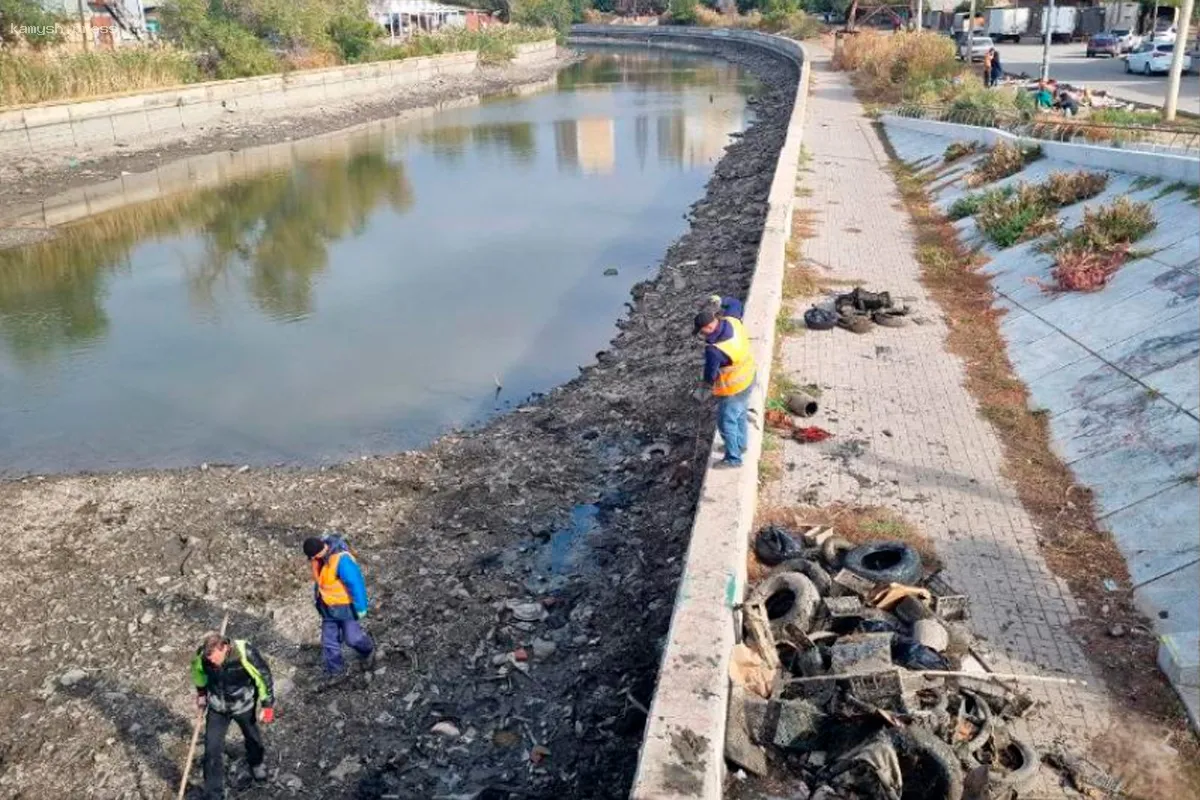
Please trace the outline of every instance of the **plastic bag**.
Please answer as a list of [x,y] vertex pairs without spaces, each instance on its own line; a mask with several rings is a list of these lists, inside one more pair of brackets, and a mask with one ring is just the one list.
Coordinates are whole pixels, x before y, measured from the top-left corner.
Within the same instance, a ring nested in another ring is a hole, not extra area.
[[892,659],[894,663],[911,670],[921,671],[926,670],[949,670],[951,666],[948,660],[936,651],[908,637],[894,635],[891,648]]
[[778,526],[772,525],[760,530],[755,539],[755,555],[762,564],[769,566],[774,566],[787,560],[803,556],[803,547],[789,534],[787,530]]

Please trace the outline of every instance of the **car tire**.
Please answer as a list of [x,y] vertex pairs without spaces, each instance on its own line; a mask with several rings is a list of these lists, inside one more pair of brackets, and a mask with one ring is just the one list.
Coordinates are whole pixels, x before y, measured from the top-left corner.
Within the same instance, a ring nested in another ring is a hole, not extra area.
[[1149,77],[1153,75],[1152,71],[1151,66],[1148,61],[1143,68],[1143,72],[1144,76]]
[[758,584],[747,600],[747,604],[762,604],[767,611],[769,624],[773,633],[779,637],[789,625],[794,625],[803,632],[808,632],[817,613],[821,599],[818,589],[807,576],[798,572],[780,572],[771,575]]
[[842,563],[843,567],[860,576],[879,584],[894,583],[906,585],[915,585],[923,576],[923,568],[920,554],[910,546],[900,541],[876,541],[857,547],[845,554]]
[[1128,61],[1129,60],[1126,60],[1125,67],[1125,72],[1128,74],[1132,74],[1133,71]]

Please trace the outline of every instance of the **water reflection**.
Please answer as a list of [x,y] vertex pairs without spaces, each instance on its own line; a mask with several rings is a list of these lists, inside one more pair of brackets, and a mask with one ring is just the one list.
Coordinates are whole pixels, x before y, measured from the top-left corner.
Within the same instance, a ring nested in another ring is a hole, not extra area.
[[431,145],[433,154],[452,163],[461,161],[469,145],[477,149],[494,148],[511,154],[516,162],[527,164],[534,160],[536,143],[533,125],[527,122],[501,123],[470,126],[462,125],[448,125],[435,127],[420,134],[421,141]]
[[382,204],[404,212],[414,201],[401,163],[390,163],[380,151],[351,154],[345,161],[306,162],[290,173],[273,175],[191,195],[178,195],[68,226],[55,239],[24,248],[0,251],[0,335],[17,362],[35,363],[100,339],[110,326],[102,301],[110,275],[123,268],[129,270],[132,250],[143,242],[190,231],[204,243],[201,257],[182,262],[189,296],[198,307],[215,310],[218,290],[240,285],[261,311],[276,319],[296,319],[312,311],[312,281],[328,264],[329,243],[364,228],[371,211]]
[[319,460],[419,445],[447,426],[476,420],[496,409],[494,382],[504,383],[501,405],[568,379],[610,338],[631,285],[648,276],[670,241],[682,231],[681,213],[699,194],[731,134],[746,124],[745,97],[754,84],[735,66],[694,56],[605,52],[561,73],[553,90],[409,115],[349,134],[202,156],[66,194],[35,207],[0,209],[0,224],[57,225],[57,239],[0,253],[0,472],[187,464],[205,460]]

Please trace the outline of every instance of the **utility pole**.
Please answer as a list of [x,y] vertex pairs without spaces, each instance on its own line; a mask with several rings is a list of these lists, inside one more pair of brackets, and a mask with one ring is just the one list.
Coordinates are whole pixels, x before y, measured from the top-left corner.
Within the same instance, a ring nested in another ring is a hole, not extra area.
[[970,0],[970,4],[968,24],[965,43],[965,60],[969,67],[973,62],[973,41],[974,27],[976,12],[976,0]]
[[921,31],[923,26],[922,20],[923,12],[923,0],[916,0],[915,29],[917,31]]
[[1049,81],[1050,61],[1050,52],[1053,33],[1053,25],[1055,14],[1055,7],[1054,0],[1049,0],[1044,16],[1044,35],[1041,74],[1041,81]]
[[1184,56],[1187,49],[1190,22],[1194,8],[1194,0],[1183,0],[1182,13],[1178,16],[1177,34],[1173,51],[1166,97],[1163,109],[1164,120],[1169,121],[1175,120],[1181,84],[1181,76]]
[[84,0],[78,0],[78,10],[81,29],[83,51],[87,53],[90,49],[90,39],[91,31],[84,13]]

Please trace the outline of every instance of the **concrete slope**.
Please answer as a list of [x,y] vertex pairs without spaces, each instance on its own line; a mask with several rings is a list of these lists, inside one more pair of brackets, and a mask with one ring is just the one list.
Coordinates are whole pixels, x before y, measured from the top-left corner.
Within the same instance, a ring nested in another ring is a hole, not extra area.
[[[984,242],[970,217],[955,224],[964,242],[983,249],[999,306],[1007,311],[1001,326],[1015,370],[1028,386],[1035,406],[1048,411],[1055,449],[1081,482],[1094,490],[1101,523],[1110,530],[1127,561],[1139,608],[1152,620],[1162,640],[1159,661],[1187,705],[1194,723],[1200,720],[1200,680],[1197,675],[1200,622],[1200,388],[1200,214],[1193,185],[1200,180],[1200,161],[1191,170],[1193,186],[1138,177],[1156,173],[1155,154],[1126,152],[1131,172],[1109,170],[1108,188],[1097,197],[1059,212],[1064,229],[1078,225],[1084,210],[1123,196],[1150,203],[1158,227],[1134,247],[1142,256],[1124,265],[1104,289],[1090,293],[1046,291],[1053,258],[1037,251],[1037,240],[1003,249]],[[930,170],[941,169],[944,149],[954,140],[986,140],[977,128],[888,118],[884,124],[900,158]],[[935,201],[944,209],[966,193],[965,176],[973,164],[968,160],[932,184]],[[1050,156],[991,186],[1040,181],[1052,172],[1080,170],[1078,164]],[[1055,154],[1071,145],[1055,144]]]

